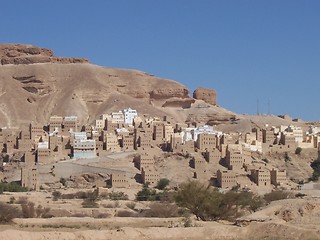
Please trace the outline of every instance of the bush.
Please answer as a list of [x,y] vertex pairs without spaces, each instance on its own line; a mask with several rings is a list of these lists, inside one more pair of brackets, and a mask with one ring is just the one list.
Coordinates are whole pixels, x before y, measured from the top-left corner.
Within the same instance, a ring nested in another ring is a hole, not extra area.
[[155,190],[149,188],[149,184],[147,183],[143,185],[142,190],[141,190],[137,193],[136,198],[139,201],[155,201],[157,198],[157,194]]
[[53,217],[53,216],[49,214],[50,210],[50,208],[45,208],[40,205],[37,205],[39,206],[35,209],[36,213],[36,217],[41,218],[49,218]]
[[75,213],[71,216],[74,217],[83,218],[84,217],[88,217],[88,215],[83,213]]
[[83,200],[82,205],[85,208],[94,208],[98,207],[98,204],[96,202],[98,198],[98,190],[96,189],[92,192],[87,192],[86,198]]
[[183,221],[183,225],[185,228],[192,227],[194,226],[190,217],[191,216],[185,216],[182,221]]
[[78,191],[80,192],[66,194],[62,194],[61,197],[63,199],[84,199],[88,198],[88,194],[91,192]]
[[270,202],[279,200],[291,198],[292,197],[290,193],[288,192],[282,191],[276,190],[278,191],[273,191],[264,195],[264,199],[267,203],[271,203]]
[[302,198],[308,195],[302,193],[298,193],[294,195],[296,196],[294,197],[298,198]]
[[115,205],[113,203],[109,203],[107,204],[106,204],[101,205],[105,208],[115,208]]
[[302,148],[301,147],[297,147],[295,151],[296,156],[297,155],[300,155],[302,151]]
[[84,200],[83,200],[82,204],[83,208],[98,208],[98,204],[94,201],[86,199]]
[[128,195],[123,192],[115,192],[111,191],[113,192],[109,193],[109,198],[112,200],[128,200]]
[[117,212],[116,215],[118,217],[131,217],[135,214],[133,212],[126,210],[121,210]]
[[95,214],[94,218],[101,218],[99,219],[104,218],[110,218],[111,216],[111,214],[107,213],[100,213],[96,215]]
[[285,162],[287,162],[291,161],[291,157],[289,156],[288,152],[285,152]]
[[156,192],[155,199],[155,200],[163,202],[168,202],[173,203],[174,201],[175,192],[169,191],[165,191],[157,193]]
[[52,193],[53,199],[53,201],[56,201],[61,198],[62,195],[61,192],[57,191],[55,191]]
[[13,197],[10,197],[9,204],[14,204],[16,200],[15,197],[11,196]]
[[177,217],[179,216],[178,212],[178,208],[175,204],[165,203],[153,203],[149,206],[151,207],[145,211],[145,217],[153,217],[162,218]]
[[26,197],[19,197],[17,201],[15,202],[18,204],[27,204],[28,202],[28,198]]
[[310,166],[311,166],[313,170],[313,174],[312,175],[311,180],[316,181],[319,179],[320,175],[320,160],[318,156],[318,159],[312,162]]
[[66,186],[66,182],[67,182],[65,178],[61,177],[59,182],[64,186]]
[[127,203],[126,205],[129,209],[134,210],[136,206],[136,204],[137,203],[131,202]]
[[157,189],[161,190],[165,189],[169,184],[170,182],[171,181],[166,178],[163,178],[159,180],[156,187]]
[[18,208],[14,207],[11,205],[4,203],[0,202],[0,224],[7,224],[12,222],[12,219],[16,218],[21,216],[21,212]]
[[0,193],[7,192],[25,192],[29,190],[26,188],[21,186],[15,182],[6,183],[2,183],[1,181],[0,186]]
[[29,203],[21,204],[22,212],[23,219],[24,218],[34,218],[36,216],[35,205],[33,202],[27,202]]

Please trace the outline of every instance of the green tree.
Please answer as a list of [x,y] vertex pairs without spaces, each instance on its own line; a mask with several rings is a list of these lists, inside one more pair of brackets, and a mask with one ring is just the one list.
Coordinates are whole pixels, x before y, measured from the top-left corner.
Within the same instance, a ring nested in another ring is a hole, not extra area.
[[165,178],[161,178],[158,182],[156,188],[160,190],[163,190],[164,189],[169,185],[170,181],[169,179]]
[[295,151],[296,156],[297,155],[300,155],[302,151],[302,148],[301,147],[297,147]]
[[320,175],[320,160],[318,156],[318,159],[312,162],[310,166],[311,166],[313,170],[313,174],[312,175],[311,180],[316,181],[319,179]]
[[219,192],[217,189],[212,187],[203,185],[198,182],[187,182],[189,183],[182,184],[176,195],[175,199],[178,206],[183,207],[187,209],[192,213],[199,219],[204,220],[202,221],[223,219],[232,220],[235,218],[240,216],[243,211],[238,211],[241,209],[245,209],[249,210],[254,211],[263,205],[263,200],[259,197],[251,193],[247,192],[240,192],[230,191],[224,194]]
[[136,195],[136,200],[141,201],[152,201],[156,200],[157,195],[155,190],[154,189],[150,189],[149,187],[149,183],[145,183],[142,188],[143,189],[139,191]]
[[218,192],[218,190],[212,188],[204,185],[198,182],[193,182],[189,182],[181,185],[176,195],[175,199],[178,206],[186,208],[198,218],[196,219],[207,220],[217,219],[219,215],[220,216],[222,208],[221,206],[224,205],[223,200],[222,194]]

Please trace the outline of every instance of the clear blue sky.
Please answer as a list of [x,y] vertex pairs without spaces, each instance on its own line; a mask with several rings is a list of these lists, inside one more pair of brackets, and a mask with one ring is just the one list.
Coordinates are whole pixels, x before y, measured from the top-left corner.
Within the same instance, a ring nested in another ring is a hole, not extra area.
[[137,69],[162,77],[176,80],[184,84],[192,91],[199,86],[216,89],[218,95],[217,100],[218,104],[235,112],[253,114],[257,113],[257,99],[259,99],[261,113],[267,113],[269,100],[271,114],[287,114],[307,120],[320,121],[319,97],[320,83],[320,1],[314,0],[186,0],[96,0],[92,1],[76,0],[46,0],[2,0],[0,19],[0,43],[27,43],[52,49],[59,56],[88,58],[94,64],[111,67]]

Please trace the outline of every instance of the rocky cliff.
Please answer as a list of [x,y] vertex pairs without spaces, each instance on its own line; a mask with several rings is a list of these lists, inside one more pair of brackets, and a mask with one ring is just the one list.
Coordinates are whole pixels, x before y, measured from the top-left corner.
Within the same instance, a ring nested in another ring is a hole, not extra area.
[[184,86],[176,81],[159,78],[144,72],[133,70],[106,68],[90,64],[87,59],[55,57],[51,49],[40,48],[31,45],[15,44],[0,44],[0,126],[11,126],[32,121],[46,123],[52,114],[65,115],[77,115],[82,122],[90,122],[100,114],[112,111],[117,111],[123,108],[130,107],[135,108],[141,113],[156,115],[163,115],[167,114],[165,107],[184,107],[191,104],[193,100],[189,95],[189,90]]
[[57,57],[53,56],[53,51],[49,49],[37,47],[36,46],[21,44],[0,44],[0,61],[1,65],[14,64],[18,65],[19,64],[24,64],[47,63],[88,63],[88,60],[83,58],[69,58]]
[[193,94],[193,98],[200,100],[206,101],[205,102],[215,106],[216,104],[216,91],[212,89],[201,88],[197,88],[194,92]]

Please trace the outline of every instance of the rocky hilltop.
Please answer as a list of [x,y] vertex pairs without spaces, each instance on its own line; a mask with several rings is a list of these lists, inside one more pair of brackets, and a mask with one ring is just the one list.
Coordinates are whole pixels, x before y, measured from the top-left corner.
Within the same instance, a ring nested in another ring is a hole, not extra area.
[[18,65],[19,64],[23,64],[46,63],[88,63],[88,60],[83,58],[69,58],[57,57],[53,56],[53,51],[49,49],[37,47],[36,46],[20,44],[0,44],[0,61],[1,65],[14,64]]
[[[52,50],[24,44],[0,44],[0,120],[1,126],[14,126],[32,121],[46,123],[51,115],[55,114],[62,115],[77,115],[82,122],[89,122],[95,119],[100,114],[129,107],[136,108],[140,113],[160,116],[168,114],[180,121],[186,121],[190,112],[186,111],[177,113],[176,109],[189,109],[193,105],[207,102],[212,105],[216,100],[208,100],[208,96],[198,98],[203,100],[197,100],[189,96],[189,91],[187,87],[175,81],[156,77],[142,71],[101,67],[89,63],[88,59],[78,58],[70,58],[56,57]],[[192,115],[196,114],[197,110],[193,110]]]
[[200,87],[201,88],[197,88],[193,93],[193,97],[196,99],[199,99],[204,101],[212,105],[216,105],[216,91],[212,89],[208,89]]
[[[141,71],[103,67],[91,64],[85,58],[68,58],[55,56],[52,50],[25,44],[0,44],[0,127],[8,126],[13,127],[33,121],[43,124],[47,123],[50,116],[55,114],[63,116],[72,115],[77,115],[81,123],[89,123],[96,119],[100,114],[107,113],[129,107],[137,109],[140,114],[148,114],[154,116],[161,116],[168,115],[180,122],[209,124],[214,125],[227,125],[226,131],[231,128],[238,131],[238,126],[244,131],[250,130],[252,126],[252,121],[259,122],[247,116],[238,115],[218,106],[216,100],[216,92],[212,89],[199,88],[195,90],[192,98],[187,87],[175,81],[158,77]],[[277,121],[278,118],[271,118],[267,123]]]

